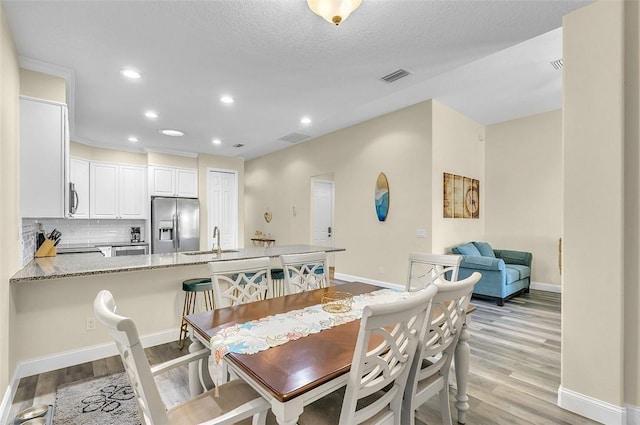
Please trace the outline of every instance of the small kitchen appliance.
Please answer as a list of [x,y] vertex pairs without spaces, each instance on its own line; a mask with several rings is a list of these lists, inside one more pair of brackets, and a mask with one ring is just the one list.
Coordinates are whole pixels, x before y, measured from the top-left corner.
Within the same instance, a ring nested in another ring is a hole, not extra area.
[[133,243],[140,242],[141,240],[141,236],[140,227],[131,227],[131,237],[130,241]]

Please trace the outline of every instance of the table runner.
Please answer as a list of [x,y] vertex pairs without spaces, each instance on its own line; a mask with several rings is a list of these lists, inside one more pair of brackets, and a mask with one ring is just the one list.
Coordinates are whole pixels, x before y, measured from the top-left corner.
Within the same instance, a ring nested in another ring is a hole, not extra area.
[[321,304],[311,306],[301,309],[274,315],[225,328],[212,337],[210,341],[211,350],[214,354],[215,363],[220,364],[225,353],[253,354],[330,328],[360,319],[365,306],[370,305],[393,302],[408,298],[416,293],[389,289],[383,289],[368,293],[354,296],[350,311],[343,313],[330,313],[323,310]]

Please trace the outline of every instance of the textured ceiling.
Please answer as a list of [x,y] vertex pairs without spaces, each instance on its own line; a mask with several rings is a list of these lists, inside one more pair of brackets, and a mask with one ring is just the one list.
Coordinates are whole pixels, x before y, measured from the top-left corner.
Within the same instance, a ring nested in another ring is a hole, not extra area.
[[[561,57],[561,16],[591,1],[367,0],[342,24],[334,27],[310,11],[303,0],[133,1],[2,1],[19,52],[25,64],[43,62],[69,71],[73,75],[72,139],[92,145],[126,150],[203,153],[251,158],[291,146],[291,142],[277,140],[294,132],[315,137],[433,97],[486,125],[561,107],[561,74],[548,63]],[[413,74],[392,84],[379,81],[382,76],[403,67]],[[127,65],[138,69],[144,77],[137,81],[125,80],[118,71]],[[175,139],[157,133],[160,128],[179,128],[188,134]],[[219,101],[221,94],[231,94],[237,101],[229,106]],[[151,121],[142,115],[147,110],[157,111],[159,118]],[[300,124],[302,116],[312,117],[311,125]],[[140,139],[135,145],[126,140],[133,134]],[[213,146],[211,139],[219,137],[223,145]]]

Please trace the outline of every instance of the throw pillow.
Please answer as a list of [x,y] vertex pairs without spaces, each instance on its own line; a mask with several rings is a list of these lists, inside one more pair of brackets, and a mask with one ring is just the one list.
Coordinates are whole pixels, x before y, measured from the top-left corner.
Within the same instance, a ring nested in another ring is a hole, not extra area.
[[473,243],[478,250],[482,256],[495,258],[495,254],[493,249],[489,243],[485,242],[473,242]]
[[452,248],[452,252],[455,254],[473,256],[481,256],[480,252],[473,243],[469,242],[459,246]]

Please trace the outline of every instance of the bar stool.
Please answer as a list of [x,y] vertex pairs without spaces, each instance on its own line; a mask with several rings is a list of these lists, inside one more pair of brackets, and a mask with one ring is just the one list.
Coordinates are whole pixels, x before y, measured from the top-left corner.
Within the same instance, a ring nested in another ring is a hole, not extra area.
[[185,320],[185,316],[195,313],[197,293],[202,291],[204,298],[205,308],[208,310],[213,310],[214,306],[213,290],[212,285],[211,278],[195,278],[186,280],[182,283],[182,288],[185,293],[185,295],[180,330],[180,334],[178,344],[178,349],[183,350],[188,331],[188,326]]

